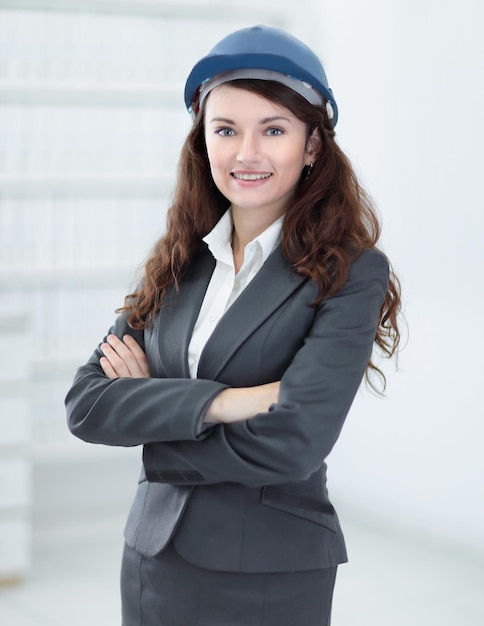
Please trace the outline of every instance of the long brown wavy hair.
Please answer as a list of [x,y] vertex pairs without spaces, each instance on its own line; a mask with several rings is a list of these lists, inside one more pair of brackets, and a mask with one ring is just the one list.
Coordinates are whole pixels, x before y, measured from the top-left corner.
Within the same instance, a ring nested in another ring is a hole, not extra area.
[[[371,200],[360,184],[349,160],[335,141],[335,133],[327,114],[326,108],[312,105],[291,89],[279,83],[265,80],[241,79],[227,83],[235,87],[250,91],[286,108],[306,124],[308,139],[316,129],[322,140],[310,177],[303,171],[295,193],[294,201],[285,213],[281,246],[284,255],[295,271],[315,281],[320,290],[315,305],[338,291],[346,280],[350,263],[354,261],[364,249],[375,248],[380,235],[380,225]],[[178,288],[179,280],[197,252],[204,246],[202,239],[214,226],[229,206],[229,202],[216,187],[211,175],[204,137],[204,105],[202,105],[182,149],[173,200],[168,212],[166,233],[157,242],[144,268],[144,278],[136,292],[126,296],[122,310],[128,312],[128,322],[135,329],[146,328],[163,303],[167,290],[173,285]],[[380,311],[375,340],[376,345],[384,356],[391,357],[397,350],[400,338],[397,318],[401,307],[399,281],[391,270],[387,293]],[[366,372],[367,382],[376,389],[369,376],[374,371],[380,376],[385,389],[385,376],[370,359]]]

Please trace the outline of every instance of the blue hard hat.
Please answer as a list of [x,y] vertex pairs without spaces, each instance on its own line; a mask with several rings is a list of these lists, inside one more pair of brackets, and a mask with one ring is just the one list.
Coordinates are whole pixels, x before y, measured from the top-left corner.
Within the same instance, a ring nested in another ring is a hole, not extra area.
[[[315,53],[304,43],[292,35],[281,29],[262,25],[258,25],[232,32],[214,46],[210,52],[195,64],[186,81],[184,96],[187,109],[194,115],[198,110],[201,91],[205,85],[225,73],[228,81],[237,78],[263,78],[280,82],[290,86],[314,104],[325,104],[333,126],[335,126],[338,118],[338,109],[332,91],[329,87],[325,71],[321,62]],[[215,84],[224,82],[223,78]]]

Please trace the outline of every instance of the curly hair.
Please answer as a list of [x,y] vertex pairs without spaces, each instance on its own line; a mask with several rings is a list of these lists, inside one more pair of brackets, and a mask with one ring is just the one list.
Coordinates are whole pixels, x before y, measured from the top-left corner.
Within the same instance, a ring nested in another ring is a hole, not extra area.
[[[239,79],[226,84],[257,94],[287,109],[306,124],[307,138],[316,131],[322,142],[310,177],[303,171],[295,193],[294,201],[285,213],[281,245],[283,254],[295,271],[315,281],[319,290],[315,306],[325,298],[334,294],[343,286],[351,263],[366,249],[376,247],[380,234],[380,224],[372,201],[361,185],[350,162],[335,140],[335,133],[324,106],[313,106],[291,89],[279,83],[265,80]],[[145,329],[162,305],[168,289],[174,285],[177,289],[179,280],[202,245],[202,238],[213,228],[230,204],[215,185],[210,170],[204,135],[204,103],[185,141],[180,157],[177,180],[172,203],[168,211],[166,232],[156,243],[144,269],[144,278],[137,291],[126,296],[122,311],[128,312],[128,322],[135,329]],[[391,269],[387,292],[381,308],[374,342],[384,356],[391,357],[396,353],[400,339],[398,316],[401,306],[399,281]],[[386,382],[384,374],[370,359],[366,372],[366,378],[372,388],[377,390],[370,377],[372,371],[381,377],[384,390]]]

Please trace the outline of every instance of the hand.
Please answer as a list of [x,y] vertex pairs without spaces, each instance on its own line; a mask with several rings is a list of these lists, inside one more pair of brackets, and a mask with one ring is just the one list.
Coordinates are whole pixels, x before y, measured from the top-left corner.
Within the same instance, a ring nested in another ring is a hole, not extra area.
[[116,335],[109,335],[107,338],[107,343],[103,343],[100,347],[104,355],[100,360],[100,364],[106,376],[111,379],[123,377],[140,378],[150,378],[150,373],[149,368],[145,353],[133,337],[125,335],[121,341]]
[[225,389],[216,396],[209,407],[204,420],[205,423],[231,423],[241,421],[252,418],[259,413],[267,412],[270,406],[278,401],[280,381],[253,387]]

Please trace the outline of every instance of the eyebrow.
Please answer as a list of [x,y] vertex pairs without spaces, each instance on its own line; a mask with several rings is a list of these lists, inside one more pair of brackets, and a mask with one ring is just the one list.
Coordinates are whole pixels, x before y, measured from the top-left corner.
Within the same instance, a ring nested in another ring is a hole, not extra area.
[[[277,115],[271,117],[263,118],[260,122],[262,125],[276,121],[288,121],[286,122],[291,123],[290,119],[284,116]],[[234,125],[237,123],[235,121],[227,118],[221,117],[215,117],[210,120],[210,123],[217,122],[221,122]]]

